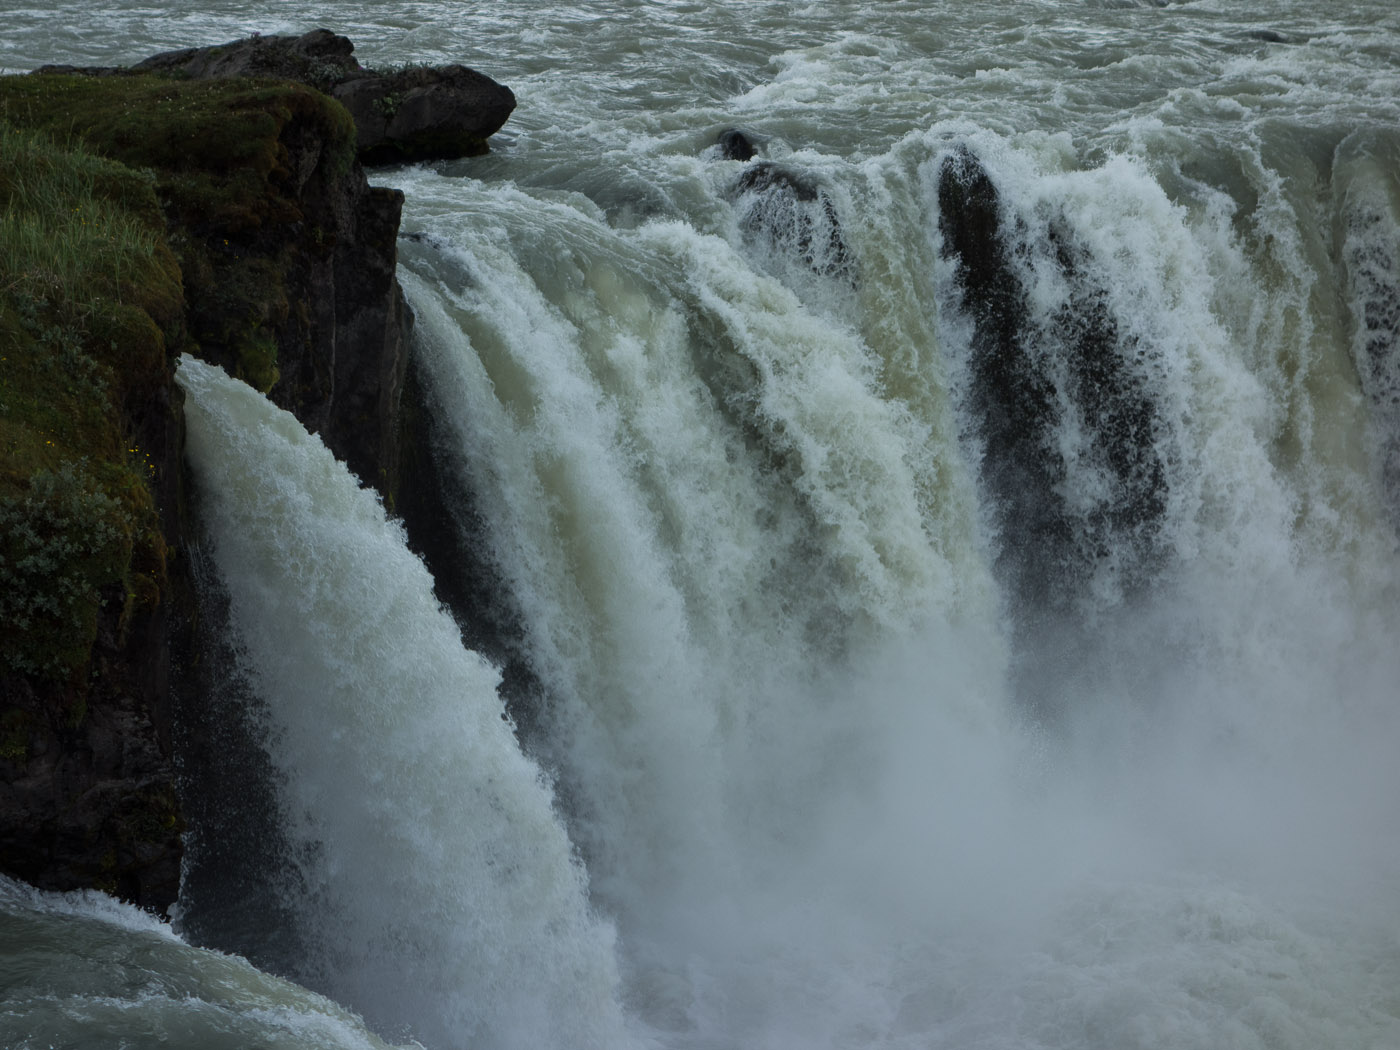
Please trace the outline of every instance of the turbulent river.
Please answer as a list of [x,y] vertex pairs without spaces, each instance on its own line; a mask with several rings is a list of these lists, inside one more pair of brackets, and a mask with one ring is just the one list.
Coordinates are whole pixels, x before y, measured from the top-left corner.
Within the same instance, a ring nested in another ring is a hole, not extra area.
[[392,517],[297,422],[218,370],[184,361],[191,463],[203,491],[208,588],[230,607],[229,709],[245,710],[275,821],[253,835],[252,882],[200,875],[233,819],[192,833],[190,866],[173,930],[98,894],[58,896],[0,884],[0,1044],[16,1047],[368,1047],[417,1042],[432,1050],[871,1048],[1303,1050],[1400,1047],[1400,16],[1390,3],[1300,0],[889,2],[269,3],[0,2],[0,67],[129,63],[160,50],[325,26],[352,37],[364,64],[464,61],[514,88],[520,105],[488,157],[371,173],[408,194],[399,254],[441,472],[484,594],[482,652],[467,649]]

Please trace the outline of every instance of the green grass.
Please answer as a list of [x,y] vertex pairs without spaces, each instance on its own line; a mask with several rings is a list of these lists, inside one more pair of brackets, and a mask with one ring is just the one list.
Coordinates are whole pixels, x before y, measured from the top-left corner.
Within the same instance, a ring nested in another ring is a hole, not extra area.
[[307,158],[293,157],[288,148],[289,125],[302,140],[327,143],[314,170],[337,178],[354,164],[356,132],[352,119],[342,106],[312,88],[276,81],[226,80],[196,81],[154,76],[33,75],[0,78],[0,122],[44,132],[60,144],[77,143],[86,151],[147,173],[163,214],[177,233],[170,239],[186,284],[190,332],[204,355],[265,392],[278,380],[274,331],[289,309],[278,257],[290,230],[305,220],[296,202]]
[[17,291],[22,299],[49,299],[59,295],[90,313],[93,301],[104,294],[120,296],[123,277],[139,276],[160,242],[148,218],[139,218],[123,207],[111,208],[108,197],[131,173],[83,150],[58,150],[47,135],[21,132],[0,123],[0,216],[0,258],[9,276],[0,290]]
[[125,410],[130,402],[145,396],[166,370],[165,329],[177,329],[181,306],[180,274],[168,249],[151,179],[72,144],[61,146],[44,133],[0,124],[0,452],[0,622],[0,669],[80,685],[96,638],[100,608],[120,602],[123,623],[137,602],[159,600],[165,558],[148,481],[149,463],[129,435]]

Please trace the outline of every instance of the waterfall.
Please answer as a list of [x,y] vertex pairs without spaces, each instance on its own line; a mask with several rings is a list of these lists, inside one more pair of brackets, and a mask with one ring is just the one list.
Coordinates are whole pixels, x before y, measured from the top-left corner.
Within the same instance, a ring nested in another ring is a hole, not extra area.
[[[1127,934],[1139,908],[1184,927],[1196,964],[1311,974],[1333,1006],[1272,999],[1303,1046],[1336,1024],[1362,971],[1329,976],[1330,937],[1276,909],[1279,900],[1330,898],[1346,883],[1371,921],[1385,893],[1367,872],[1395,870],[1387,806],[1354,803],[1394,792],[1386,760],[1353,726],[1395,727],[1386,636],[1394,625],[1395,543],[1370,474],[1344,315],[1295,308],[1315,287],[1344,288],[1309,246],[1315,215],[1284,196],[1245,237],[1219,193],[1124,154],[1086,168],[1059,143],[947,127],[909,136],[861,165],[807,156],[761,179],[714,155],[669,175],[687,187],[693,220],[633,222],[562,196],[404,173],[419,230],[402,247],[440,461],[472,496],[462,531],[519,602],[519,655],[539,676],[526,747],[554,774],[599,907],[617,919],[627,1006],[666,1039],[707,1047],[741,1031],[763,1046],[991,1045],[1008,1024],[1030,1045],[1056,1045],[1055,962],[1034,962],[1043,936],[1076,956],[1064,993],[1103,1030],[1083,1045],[1137,1045],[1135,1009],[1186,1045],[1209,1045],[1224,1001],[1189,999],[1190,972],[1146,963],[1172,942]],[[1089,972],[1145,969],[1103,1001]],[[1374,288],[1380,265],[1354,248],[1352,288]],[[1352,1033],[1389,1031],[1385,1015],[1355,1015]],[[1137,999],[1159,981],[1188,997]],[[979,991],[947,991],[965,966]],[[1078,925],[1115,930],[1100,943]]]
[[215,367],[184,357],[177,377],[187,396],[188,456],[198,479],[212,554],[230,594],[233,623],[253,686],[266,705],[264,739],[281,779],[281,818],[291,846],[281,883],[308,954],[298,975],[356,1008],[380,1029],[446,1046],[622,1046],[610,928],[589,912],[585,878],[553,809],[551,790],[538,768],[521,754],[497,695],[497,671],[461,645],[456,624],[434,599],[430,578],[376,498],[292,417]]
[[[0,889],[0,932],[39,941],[43,977],[0,989],[0,1042],[157,1045],[171,1033],[236,1031],[235,1045],[367,1046],[414,1039],[430,1050],[644,1046],[677,1050],[1349,1050],[1400,1045],[1400,703],[1400,356],[1400,154],[1396,11],[1379,0],[1292,3],[972,0],[959,4],[541,4],[536,6],[292,3],[274,27],[301,32],[332,17],[369,62],[469,62],[512,86],[521,104],[486,156],[375,171],[406,194],[399,274],[416,317],[413,374],[468,583],[449,617],[395,522],[293,419],[207,365],[181,365],[211,598],[215,723],[228,727],[235,797],[197,813],[177,929],[329,995],[376,1032],[320,997],[187,945],[110,903]],[[119,61],[248,32],[246,4],[173,19],[115,0],[100,11],[17,10],[0,49],[12,64]],[[252,854],[221,884],[218,860]]]

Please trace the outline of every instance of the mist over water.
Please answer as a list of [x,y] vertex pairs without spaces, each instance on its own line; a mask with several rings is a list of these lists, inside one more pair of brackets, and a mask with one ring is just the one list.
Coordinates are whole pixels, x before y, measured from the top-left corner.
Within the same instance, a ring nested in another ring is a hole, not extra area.
[[[264,700],[292,855],[269,887],[297,917],[301,958],[250,957],[338,999],[387,1037],[445,1047],[1315,1048],[1400,1046],[1400,608],[1395,341],[1400,277],[1400,17],[1385,4],[1226,4],[1178,4],[626,4],[505,9],[405,3],[282,6],[275,26],[256,5],[208,5],[174,19],[118,5],[99,19],[17,9],[0,64],[132,60],[162,48],[324,23],[355,38],[362,61],[465,60],[513,86],[522,104],[488,158],[375,173],[407,193],[401,260],[440,463],[459,496],[463,539],[500,580],[508,631],[495,658],[529,668],[529,687],[502,696],[496,669],[463,647],[396,527],[317,442],[252,392],[194,361],[183,364],[193,455],[246,676]],[[758,145],[756,161],[725,160],[716,136],[738,126]],[[743,180],[764,162],[794,181]],[[980,198],[987,228],[959,230]]]

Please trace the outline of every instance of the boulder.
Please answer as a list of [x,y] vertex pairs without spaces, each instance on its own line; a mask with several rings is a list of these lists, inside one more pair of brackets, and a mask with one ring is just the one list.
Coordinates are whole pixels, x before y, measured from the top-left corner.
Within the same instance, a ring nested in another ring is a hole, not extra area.
[[388,74],[361,72],[347,77],[332,88],[330,93],[350,111],[358,131],[357,147],[361,162],[371,164],[480,155],[488,151],[487,138],[501,128],[517,104],[512,91],[485,75],[457,64],[441,67],[414,67]]
[[460,65],[414,66],[389,72],[362,68],[353,56],[354,44],[347,38],[319,28],[301,36],[255,36],[218,46],[187,49],[152,56],[133,67],[131,72],[154,73],[198,79],[240,77],[264,77],[299,81],[331,95],[351,112],[358,132],[357,149],[362,163],[375,164],[472,156],[488,152],[487,139],[502,127],[517,103],[511,90],[483,74]]
[[756,153],[755,147],[750,137],[743,132],[736,129],[728,129],[721,133],[718,139],[718,145],[723,159],[746,162],[752,159]]

